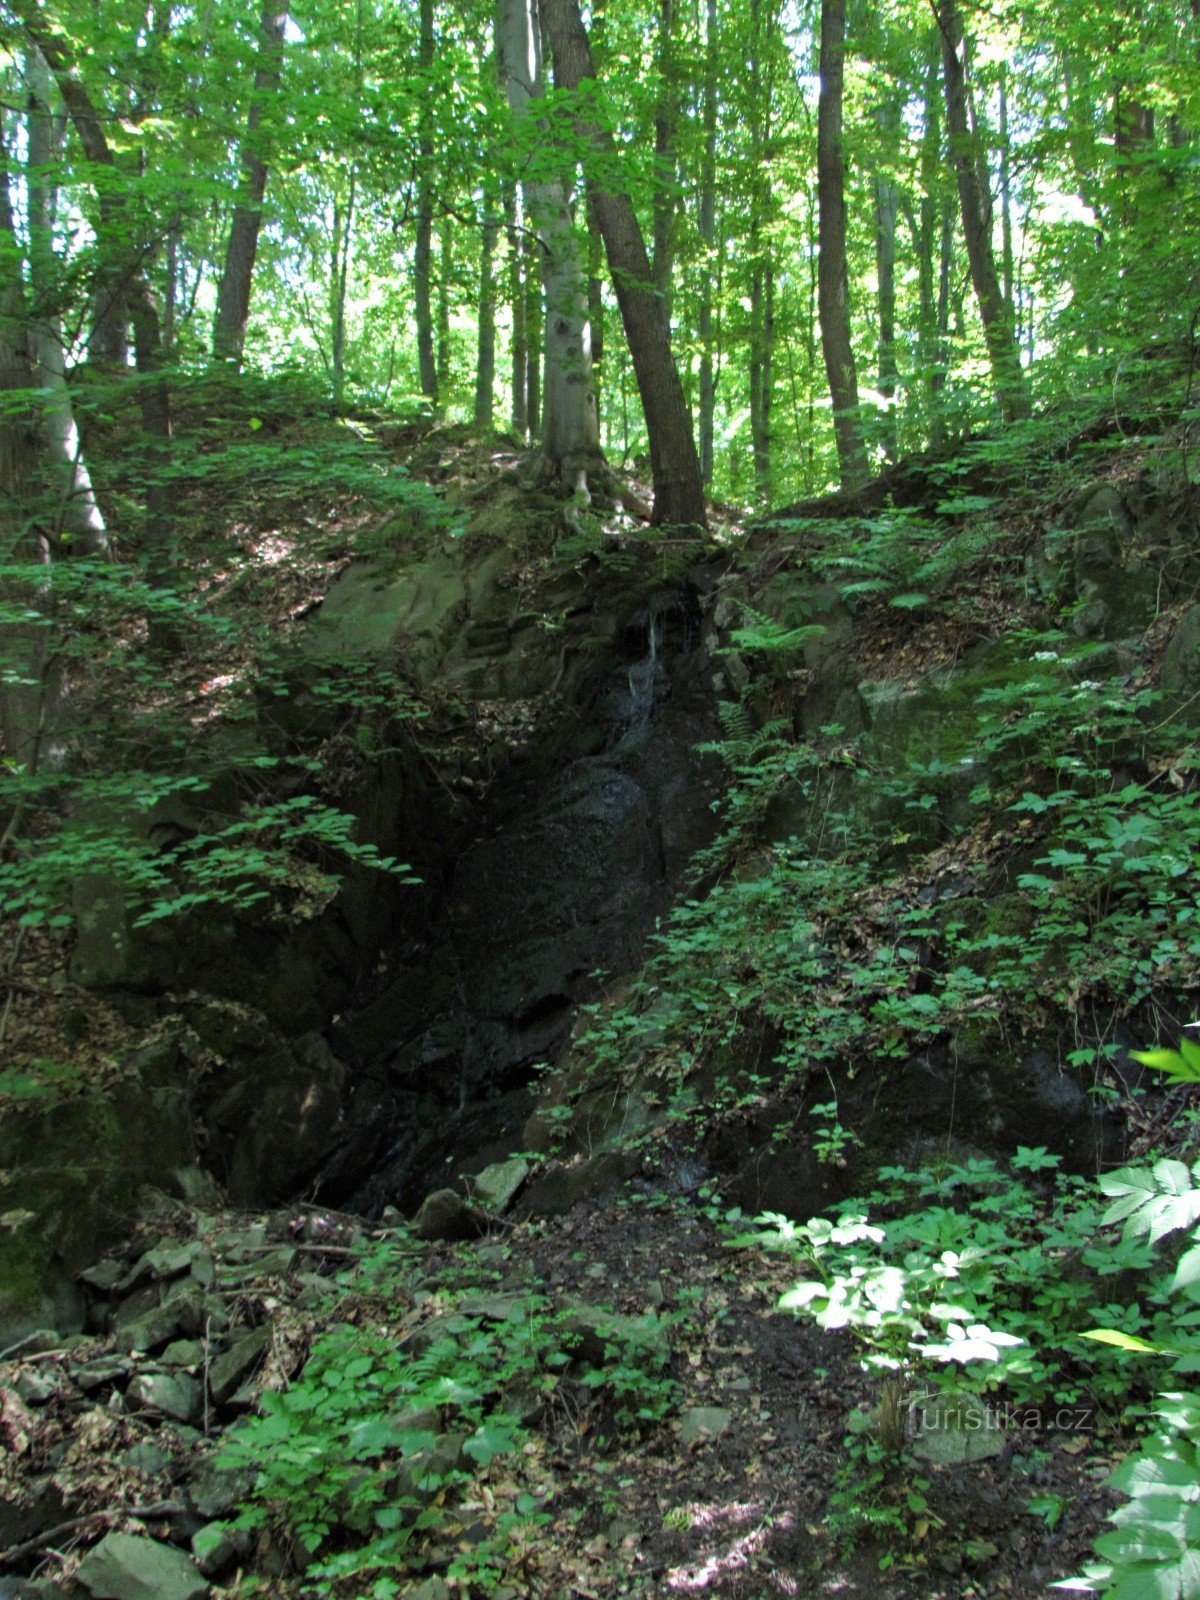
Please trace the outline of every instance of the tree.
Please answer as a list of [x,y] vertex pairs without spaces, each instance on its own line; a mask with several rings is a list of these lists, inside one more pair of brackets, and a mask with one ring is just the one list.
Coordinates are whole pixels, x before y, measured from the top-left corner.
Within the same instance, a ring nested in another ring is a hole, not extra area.
[[[705,527],[707,518],[700,466],[685,397],[671,348],[669,324],[661,298],[655,293],[653,274],[630,195],[609,188],[607,174],[617,171],[618,163],[612,137],[598,122],[578,115],[577,126],[597,157],[605,178],[592,175],[590,192],[625,330],[647,427],[654,492],[654,522],[685,527]],[[556,84],[576,92],[586,80],[596,80],[589,45],[577,0],[545,0],[545,18],[554,58]]]
[[[539,457],[544,475],[561,481],[582,498],[588,494],[587,481],[600,462],[598,421],[592,376],[587,311],[587,288],[581,249],[569,207],[567,168],[571,163],[557,151],[552,167],[531,155],[522,182],[527,211],[541,247],[545,305],[545,387]],[[532,142],[539,138],[536,104],[543,92],[541,21],[534,0],[501,0],[497,45],[501,73],[517,133]],[[537,408],[531,393],[528,411],[530,426],[534,428]]]
[[234,211],[218,293],[212,350],[217,359],[240,363],[244,348],[253,274],[268,174],[267,143],[264,116],[269,100],[279,92],[287,11],[278,0],[264,0],[260,23],[259,57],[241,157],[242,185]]
[[854,488],[867,479],[868,469],[861,427],[855,359],[851,337],[842,138],[845,37],[845,0],[822,0],[820,26],[820,90],[818,116],[818,155],[819,249],[818,288],[822,344],[833,412],[835,436],[842,487]]
[[972,281],[991,364],[994,385],[1003,418],[1010,421],[1028,414],[1029,402],[1011,315],[997,272],[992,239],[992,216],[990,196],[981,177],[978,144],[970,125],[966,71],[963,57],[964,35],[957,0],[938,0],[937,17],[942,39],[943,74],[950,155],[956,173],[964,235]]

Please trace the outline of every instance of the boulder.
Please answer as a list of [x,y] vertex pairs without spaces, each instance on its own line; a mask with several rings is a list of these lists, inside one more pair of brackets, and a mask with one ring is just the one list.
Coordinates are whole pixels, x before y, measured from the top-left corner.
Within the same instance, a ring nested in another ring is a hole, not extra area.
[[131,1410],[152,1412],[167,1416],[178,1422],[191,1424],[200,1416],[203,1402],[203,1392],[199,1381],[184,1373],[143,1372],[131,1379],[126,1390],[126,1402]]
[[229,1350],[212,1362],[208,1376],[209,1387],[215,1404],[222,1405],[231,1400],[260,1362],[270,1340],[270,1328],[262,1327],[251,1331],[235,1341]]
[[1166,648],[1162,662],[1161,683],[1163,690],[1170,694],[1191,695],[1200,690],[1200,606],[1194,606],[1185,612]]
[[99,1600],[204,1600],[209,1593],[209,1585],[190,1559],[179,1550],[149,1538],[119,1533],[110,1533],[85,1557],[76,1574],[77,1581]]
[[472,1196],[481,1208],[492,1215],[501,1216],[507,1211],[529,1175],[530,1163],[523,1157],[512,1157],[505,1161],[491,1164],[471,1179]]
[[488,1224],[486,1216],[451,1189],[441,1189],[430,1194],[422,1204],[413,1221],[413,1232],[416,1238],[428,1241],[461,1241],[477,1237],[486,1232]]

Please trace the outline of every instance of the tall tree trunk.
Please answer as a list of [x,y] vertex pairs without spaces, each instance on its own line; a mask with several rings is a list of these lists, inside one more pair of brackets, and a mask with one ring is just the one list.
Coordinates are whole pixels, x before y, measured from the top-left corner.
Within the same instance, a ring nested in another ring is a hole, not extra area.
[[[139,250],[127,275],[129,313],[133,322],[137,371],[143,380],[138,389],[141,427],[148,444],[151,462],[146,495],[146,527],[149,567],[156,578],[166,577],[174,563],[173,527],[169,491],[163,478],[152,469],[166,460],[172,430],[170,386],[161,368],[161,322],[142,264],[145,252]],[[30,42],[39,48],[53,76],[87,160],[114,173],[116,165],[103,122],[76,71],[66,42],[60,34],[49,31],[32,5],[19,13]],[[98,240],[102,253],[115,260],[119,249],[111,239]]]
[[700,352],[698,409],[699,413],[699,452],[702,482],[708,486],[713,478],[714,423],[716,387],[713,348],[714,261],[716,237],[716,159],[718,19],[717,0],[706,0],[705,69],[702,111],[703,140],[697,225],[703,254],[700,265],[701,279],[697,323],[697,335]]
[[477,332],[476,377],[474,405],[474,422],[477,429],[486,432],[491,430],[493,425],[496,339],[496,318],[494,260],[499,234],[498,196],[495,181],[490,176],[485,178],[483,190],[483,216],[481,229]]
[[439,232],[439,265],[436,324],[437,332],[436,365],[438,398],[444,409],[451,389],[452,363],[451,318],[453,286],[453,234],[447,218]]
[[678,111],[674,56],[675,0],[659,0],[658,83],[654,122],[654,188],[652,214],[653,272],[655,287],[662,300],[666,317],[670,320],[678,209],[676,135]]
[[348,192],[345,204],[335,203],[333,232],[330,260],[330,364],[334,407],[340,409],[344,400],[346,353],[346,310],[349,264],[353,234],[357,193],[357,170],[352,167],[349,179]]
[[225,262],[219,286],[213,338],[213,357],[239,365],[243,354],[253,278],[268,172],[267,141],[263,128],[264,111],[280,87],[287,9],[277,0],[264,0],[260,21],[259,52],[241,157],[242,181],[227,244]]
[[27,55],[26,75],[30,93],[27,132],[28,165],[26,175],[29,251],[29,285],[33,303],[33,350],[38,388],[42,391],[42,429],[55,504],[47,525],[53,539],[64,538],[75,551],[91,556],[108,554],[109,543],[107,530],[84,456],[67,380],[62,327],[55,305],[57,261],[53,240],[56,193],[55,172],[63,129],[51,109],[51,73],[39,49],[32,46]]
[[[58,651],[50,609],[52,594],[37,569],[49,567],[52,541],[40,530],[38,517],[43,451],[35,402],[31,400],[37,381],[30,332],[30,315],[8,183],[8,153],[0,143],[0,394],[4,402],[0,407],[0,566],[9,569],[0,579],[0,595],[14,614],[4,628],[3,670],[0,674],[0,734],[5,758],[17,776],[32,778],[57,755],[55,736],[61,691]],[[20,828],[20,800],[12,810],[0,813],[4,840],[12,839]]]
[[[706,511],[700,467],[684,392],[671,350],[668,318],[657,294],[641,231],[629,196],[595,186],[592,195],[635,372],[647,427],[655,498],[654,523],[705,528]],[[596,75],[577,0],[545,0],[545,15],[554,55],[556,84],[571,92]],[[611,135],[596,125],[581,120],[579,130],[603,158],[606,170],[613,171],[619,159]]]
[[524,443],[528,435],[527,391],[528,365],[527,305],[523,271],[524,250],[519,211],[519,187],[514,183],[505,189],[505,211],[508,253],[508,292],[512,325],[510,355],[511,364],[510,387],[510,419],[512,432]]
[[862,434],[857,383],[850,324],[842,138],[845,35],[845,0],[822,0],[820,32],[820,79],[817,158],[819,219],[818,297],[823,350],[832,405],[835,439],[842,487],[853,488],[867,480],[868,466]]
[[545,326],[541,249],[536,233],[525,234],[524,247],[525,320],[527,342],[525,406],[530,443],[541,440],[543,419],[542,379],[545,356],[544,330]]
[[435,353],[432,284],[434,133],[432,72],[435,46],[434,13],[435,0],[419,0],[419,19],[418,65],[421,100],[418,124],[416,189],[416,232],[413,275],[413,284],[420,390],[436,410],[439,402],[438,381]]
[[969,266],[1002,416],[1009,421],[1029,415],[1029,399],[1011,317],[996,270],[992,241],[990,198],[981,183],[976,141],[970,129],[966,76],[962,55],[963,31],[957,0],[938,0],[938,16],[942,37],[943,72],[950,157],[955,170]]
[[752,248],[757,256],[752,267],[750,293],[751,320],[749,389],[752,454],[756,495],[761,504],[768,505],[771,497],[771,413],[773,393],[774,278],[772,263],[759,248],[759,233],[757,226],[752,230]]
[[[1006,68],[1001,67],[999,83],[999,121],[1000,165],[999,178],[1001,213],[1001,238],[1002,242],[1001,263],[1003,296],[1011,319],[1015,320],[1015,293],[1014,240],[1012,214],[1011,179],[1011,149]],[[1019,330],[1014,328],[1014,335],[1019,345]]]
[[[566,177],[526,179],[523,184],[527,212],[540,240],[545,301],[545,380],[540,451],[543,472],[568,484],[579,496],[586,496],[588,475],[600,461],[599,438],[587,316],[587,287],[583,259],[569,207],[569,182]],[[502,76],[513,117],[518,126],[534,120],[542,89],[541,19],[535,9],[535,0],[501,0],[498,46]],[[564,167],[570,167],[570,157],[563,156]],[[532,427],[535,407],[529,407]]]
[[589,197],[587,204],[588,310],[594,385],[598,418],[602,415],[602,378],[605,347],[604,308],[602,272],[604,251],[603,241],[593,205]]
[[890,166],[894,148],[898,150],[901,132],[901,109],[898,100],[890,100],[878,111],[877,118],[883,148],[882,162],[874,177],[875,240],[878,298],[878,336],[877,385],[882,404],[882,437],[884,452],[889,461],[894,461],[898,455],[896,401],[898,379],[895,334],[896,311],[895,267],[896,257],[896,233],[900,193]]

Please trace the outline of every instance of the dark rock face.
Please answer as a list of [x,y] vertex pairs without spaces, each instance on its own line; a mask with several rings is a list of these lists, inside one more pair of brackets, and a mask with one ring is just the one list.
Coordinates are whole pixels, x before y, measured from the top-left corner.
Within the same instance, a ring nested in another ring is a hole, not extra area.
[[[554,1059],[565,1046],[578,1005],[599,991],[599,974],[626,971],[638,963],[656,920],[672,902],[691,854],[711,837],[718,770],[695,746],[716,736],[715,695],[685,592],[661,594],[614,628],[607,669],[595,672],[585,698],[545,731],[496,787],[447,871],[444,894],[425,937],[405,950],[372,1003],[347,1019],[336,1048],[359,1066],[362,1087],[342,1155],[328,1169],[324,1193],[334,1202],[373,1211],[390,1202],[411,1206],[437,1177],[429,1158],[455,1136],[470,1153],[469,1168],[507,1154],[529,1104],[518,1097],[536,1065]],[[519,1095],[488,1123],[487,1107],[506,1091]]]

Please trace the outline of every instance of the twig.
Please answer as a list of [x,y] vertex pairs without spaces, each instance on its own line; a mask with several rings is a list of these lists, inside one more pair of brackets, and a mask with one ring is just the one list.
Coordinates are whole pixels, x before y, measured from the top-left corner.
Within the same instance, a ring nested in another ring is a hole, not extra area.
[[[44,1531],[20,1544],[0,1553],[0,1566],[6,1565],[43,1548],[51,1541],[73,1531],[87,1523],[99,1518],[109,1517],[115,1514],[112,1509],[98,1509],[75,1517]],[[120,1516],[144,1519],[187,1514],[187,1506],[171,1502],[163,1502],[150,1505],[120,1509]]]

